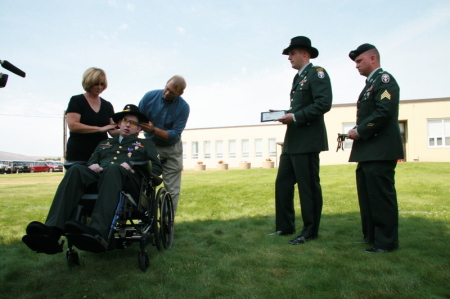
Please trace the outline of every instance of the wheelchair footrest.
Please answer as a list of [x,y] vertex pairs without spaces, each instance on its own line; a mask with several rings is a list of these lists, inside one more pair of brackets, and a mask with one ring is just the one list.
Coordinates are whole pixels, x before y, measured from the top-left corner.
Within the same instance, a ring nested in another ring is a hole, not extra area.
[[66,236],[69,242],[69,245],[73,245],[79,249],[82,250],[89,251],[95,253],[105,252],[108,248],[108,244],[101,236],[97,235],[95,236],[87,234],[66,234]]

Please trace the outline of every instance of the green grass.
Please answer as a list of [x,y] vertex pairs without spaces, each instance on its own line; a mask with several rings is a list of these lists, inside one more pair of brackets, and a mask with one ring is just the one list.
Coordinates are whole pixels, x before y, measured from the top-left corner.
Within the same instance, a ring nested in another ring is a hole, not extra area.
[[[150,267],[145,274],[139,270],[137,260],[138,246],[134,245],[126,250],[117,250],[99,254],[80,252],[82,267],[68,270],[64,254],[50,255],[32,253],[21,241],[26,225],[33,220],[44,221],[57,185],[63,174],[52,173],[0,175],[0,272],[1,298],[263,298],[450,298],[450,223],[450,163],[399,163],[397,167],[396,184],[398,195],[400,218],[400,250],[385,254],[363,254],[364,245],[352,243],[362,238],[354,175],[355,165],[323,166],[321,170],[324,205],[319,239],[297,246],[286,244],[290,237],[266,236],[274,230],[274,182],[277,169],[184,171],[182,193],[176,222],[174,248],[160,253],[153,247],[149,247]],[[297,208],[297,228],[301,226],[300,212]]]

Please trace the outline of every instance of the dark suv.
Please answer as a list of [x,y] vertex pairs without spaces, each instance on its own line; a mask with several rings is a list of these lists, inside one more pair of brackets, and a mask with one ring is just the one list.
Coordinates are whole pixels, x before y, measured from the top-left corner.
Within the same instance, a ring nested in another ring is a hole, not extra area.
[[30,171],[30,170],[29,166],[22,162],[11,162],[12,165],[9,171],[12,173],[29,173]]

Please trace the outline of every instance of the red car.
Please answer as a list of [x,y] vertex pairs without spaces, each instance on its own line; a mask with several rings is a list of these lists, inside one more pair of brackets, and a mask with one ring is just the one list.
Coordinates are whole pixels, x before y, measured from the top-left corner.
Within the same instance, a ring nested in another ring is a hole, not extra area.
[[53,172],[54,170],[54,166],[46,162],[38,162],[31,166],[30,167],[30,171],[31,173],[38,172]]

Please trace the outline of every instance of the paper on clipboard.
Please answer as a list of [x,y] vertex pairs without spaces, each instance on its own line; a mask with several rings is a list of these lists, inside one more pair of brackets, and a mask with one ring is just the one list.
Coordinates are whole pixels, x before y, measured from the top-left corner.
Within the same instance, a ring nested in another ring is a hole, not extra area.
[[286,111],[284,110],[279,110],[277,111],[265,112],[261,112],[261,122],[273,121],[280,118],[286,114]]

